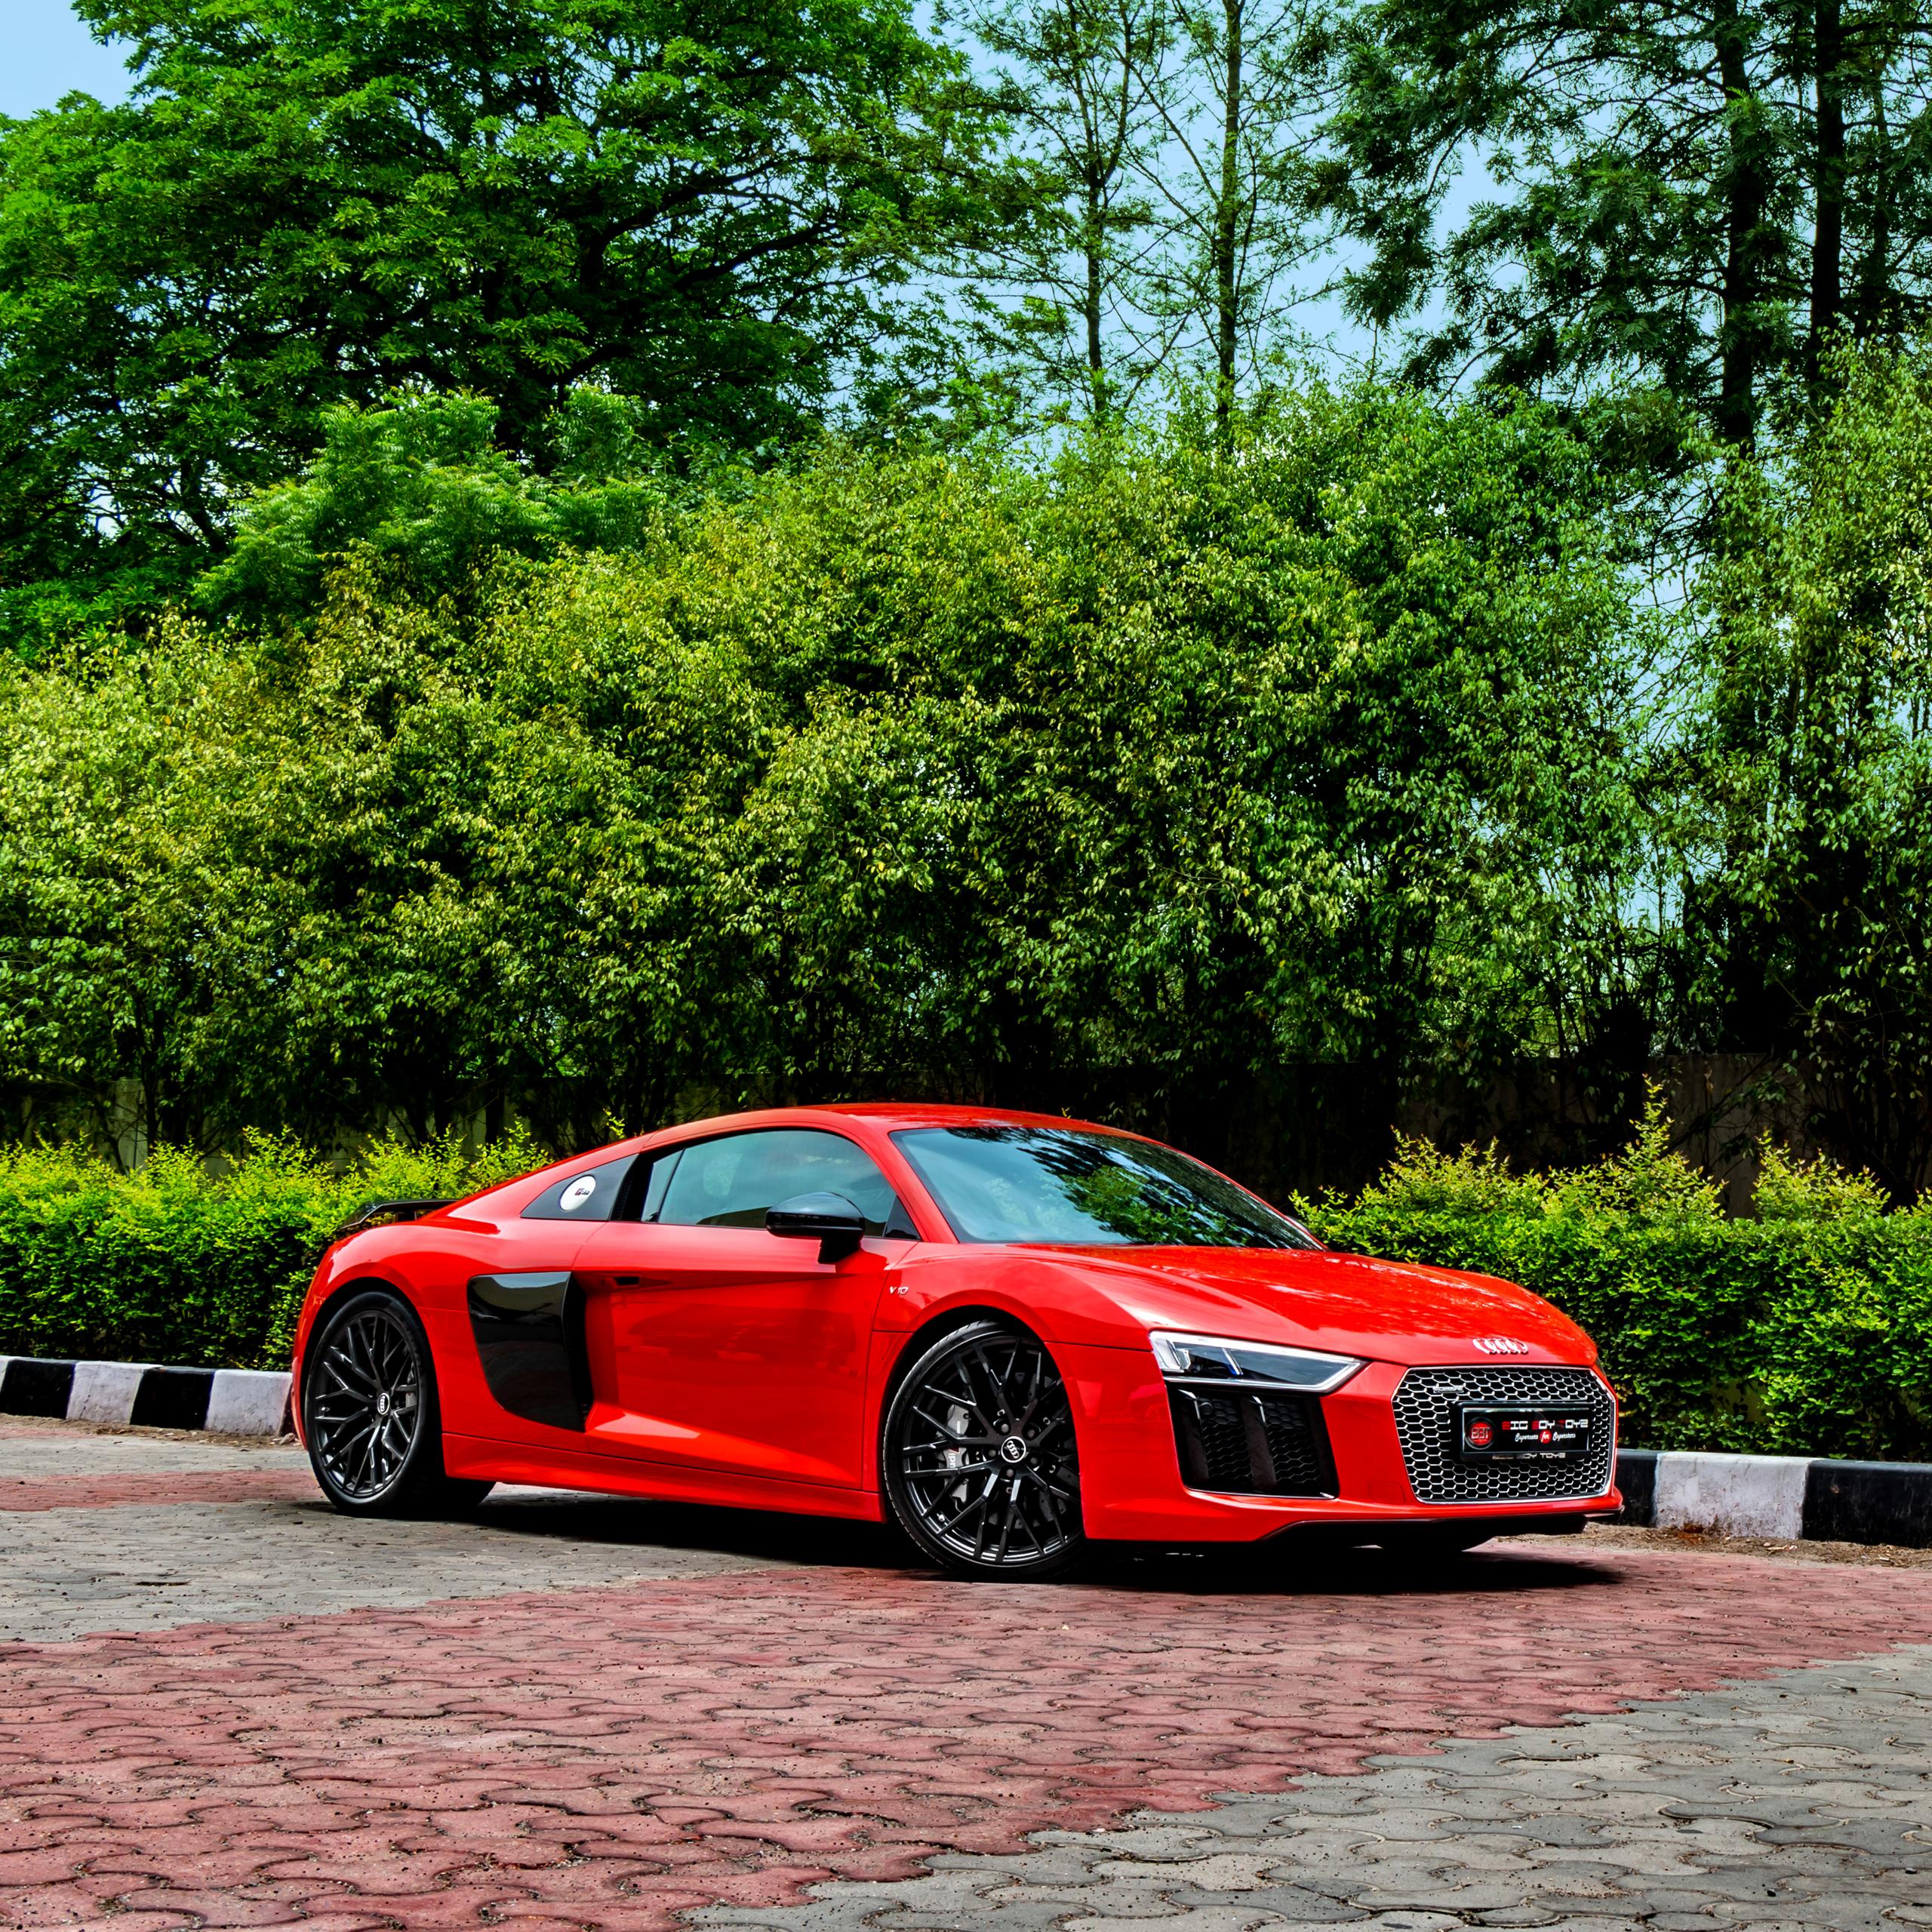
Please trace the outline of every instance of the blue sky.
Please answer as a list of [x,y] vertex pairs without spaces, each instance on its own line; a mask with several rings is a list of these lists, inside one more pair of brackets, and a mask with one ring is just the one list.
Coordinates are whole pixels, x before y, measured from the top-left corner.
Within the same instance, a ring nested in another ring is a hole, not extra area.
[[7,20],[7,60],[0,64],[0,112],[16,118],[53,105],[66,93],[82,90],[106,100],[118,98],[125,92],[128,79],[122,56],[99,46],[66,0],[0,0],[0,15]]

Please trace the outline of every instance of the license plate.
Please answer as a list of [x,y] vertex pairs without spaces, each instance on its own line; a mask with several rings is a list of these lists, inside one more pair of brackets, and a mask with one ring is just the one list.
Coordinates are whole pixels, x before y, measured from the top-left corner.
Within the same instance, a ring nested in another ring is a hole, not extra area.
[[1572,1411],[1521,1405],[1460,1406],[1456,1411],[1459,1459],[1466,1462],[1523,1460],[1575,1460],[1587,1454],[1591,1443],[1592,1417]]

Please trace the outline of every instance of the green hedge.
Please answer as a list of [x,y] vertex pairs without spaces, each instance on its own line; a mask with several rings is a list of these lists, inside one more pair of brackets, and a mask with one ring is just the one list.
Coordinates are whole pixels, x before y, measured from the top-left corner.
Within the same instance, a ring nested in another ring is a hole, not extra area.
[[[1755,1220],[1727,1219],[1712,1188],[1669,1149],[1667,1126],[1654,1106],[1628,1150],[1598,1168],[1561,1177],[1512,1175],[1494,1153],[1407,1144],[1381,1180],[1358,1197],[1297,1204],[1326,1240],[1349,1250],[1475,1269],[1526,1283],[1570,1312],[1596,1337],[1624,1404],[1623,1440],[1634,1444],[1932,1460],[1932,1213],[1888,1212],[1871,1183],[1819,1164],[1797,1166],[1767,1148]],[[383,1143],[340,1176],[288,1140],[257,1137],[226,1171],[211,1177],[195,1158],[165,1151],[131,1177],[64,1148],[0,1151],[0,1352],[254,1366],[285,1361],[294,1314],[328,1235],[357,1202],[376,1196],[463,1194],[540,1163],[540,1149],[513,1139],[467,1160],[452,1140],[423,1150]]]
[[94,1156],[62,1146],[0,1149],[0,1353],[246,1367],[285,1367],[301,1297],[333,1230],[357,1204],[378,1197],[460,1196],[540,1164],[546,1157],[531,1142],[513,1137],[467,1159],[454,1139],[421,1149],[380,1143],[343,1174],[334,1173],[289,1140],[256,1136],[225,1171],[211,1175],[197,1157],[164,1149],[134,1174],[122,1174]]
[[1326,1241],[1355,1251],[1472,1269],[1524,1283],[1564,1309],[1594,1336],[1623,1404],[1622,1440],[1637,1446],[1932,1461],[1932,1214],[1887,1211],[1875,1186],[1821,1163],[1799,1166],[1767,1146],[1754,1220],[1726,1218],[1711,1187],[1669,1149],[1668,1128],[1654,1106],[1629,1150],[1596,1168],[1563,1177],[1514,1176],[1494,1153],[1467,1149],[1453,1156],[1409,1143],[1380,1181],[1353,1201],[1332,1196],[1297,1205]]

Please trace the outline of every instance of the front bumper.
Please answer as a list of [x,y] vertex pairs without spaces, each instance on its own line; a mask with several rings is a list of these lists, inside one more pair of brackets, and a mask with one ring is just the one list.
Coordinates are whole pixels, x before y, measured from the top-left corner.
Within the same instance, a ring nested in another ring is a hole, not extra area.
[[1257,1541],[1307,1525],[1352,1526],[1371,1538],[1375,1527],[1432,1523],[1537,1526],[1542,1521],[1611,1515],[1622,1503],[1614,1485],[1592,1497],[1441,1504],[1422,1503],[1411,1486],[1395,1422],[1394,1396],[1407,1371],[1400,1364],[1373,1361],[1337,1392],[1319,1398],[1333,1461],[1334,1496],[1327,1497],[1214,1494],[1189,1488],[1183,1481],[1166,1385],[1149,1352],[1063,1344],[1054,1351],[1073,1401],[1080,1442],[1083,1510],[1088,1534],[1097,1539],[1210,1543]]

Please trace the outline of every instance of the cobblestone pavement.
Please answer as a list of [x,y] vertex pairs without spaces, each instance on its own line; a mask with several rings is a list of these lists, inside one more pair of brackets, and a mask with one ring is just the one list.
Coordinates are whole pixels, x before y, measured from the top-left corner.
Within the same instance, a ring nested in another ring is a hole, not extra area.
[[820,1886],[811,1903],[766,1910],[708,1909],[693,1916],[713,1932],[903,1932],[966,1926],[1001,1932],[1146,1921],[1182,1932],[1246,1932],[1260,1927],[1433,1928],[1558,1926],[1577,1932],[1752,1927],[1847,1931],[1932,1923],[1932,1650],[1921,1647],[1642,1708],[1634,1715],[1518,1730],[1498,1742],[1451,1742],[1432,1758],[1375,1757],[1367,1775],[1306,1778],[1287,1797],[1233,1796],[1204,1814],[1140,1814],[1113,1831],[1037,1833],[1035,1849],[1017,1857],[940,1857],[918,1881]]
[[[759,1570],[808,1548],[819,1561],[878,1553],[878,1533],[783,1518],[735,1518],[537,1490],[500,1490],[472,1523],[401,1523],[342,1518],[324,1503],[301,1449],[157,1432],[110,1432],[0,1421],[0,1640],[59,1641],[95,1632],[164,1629],[191,1623],[248,1620],[371,1607],[403,1608],[444,1599],[665,1577]],[[713,1546],[681,1545],[696,1528]]]
[[[878,1531],[524,1493],[466,1525],[355,1524],[324,1512],[288,1451],[0,1424],[0,1629],[31,1641],[0,1643],[0,1926],[43,1927],[1082,1927],[1141,1918],[1199,1932],[1275,1925],[1852,1927],[1932,1924],[1932,1580],[1924,1573],[1611,1543],[1508,1543],[1431,1573],[1367,1559],[1221,1564],[1153,1558],[1071,1589],[964,1588],[909,1569]],[[6,1478],[72,1484],[82,1506],[5,1508]],[[175,1492],[221,1478],[286,1486],[225,1503]]]

